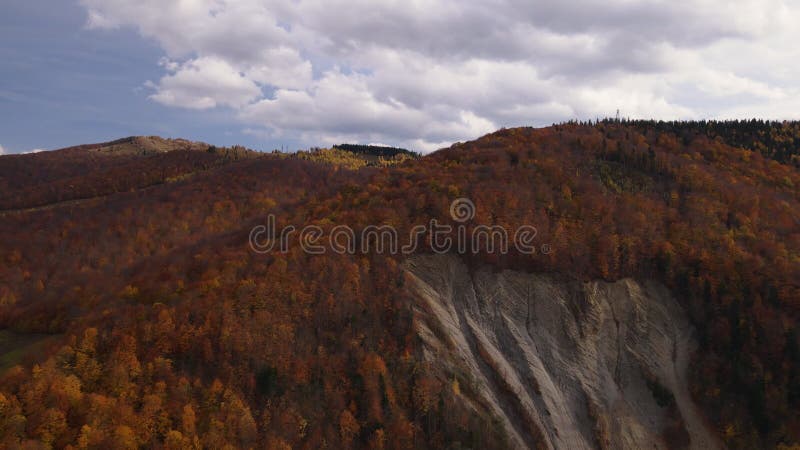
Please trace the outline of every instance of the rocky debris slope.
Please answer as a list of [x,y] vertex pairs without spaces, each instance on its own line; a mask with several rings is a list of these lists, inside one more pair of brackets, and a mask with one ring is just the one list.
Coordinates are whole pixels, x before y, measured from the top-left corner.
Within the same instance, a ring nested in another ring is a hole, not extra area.
[[425,359],[465,387],[459,390],[464,401],[477,410],[490,412],[502,423],[515,447],[570,449],[603,448],[623,449],[684,448],[712,449],[721,447],[688,395],[687,371],[691,353],[696,346],[693,330],[680,306],[664,287],[654,282],[641,283],[628,279],[612,283],[597,281],[585,283],[556,276],[505,271],[497,274],[485,268],[472,273],[454,256],[433,255],[413,257],[407,264],[411,290],[417,299],[417,328],[425,346]]

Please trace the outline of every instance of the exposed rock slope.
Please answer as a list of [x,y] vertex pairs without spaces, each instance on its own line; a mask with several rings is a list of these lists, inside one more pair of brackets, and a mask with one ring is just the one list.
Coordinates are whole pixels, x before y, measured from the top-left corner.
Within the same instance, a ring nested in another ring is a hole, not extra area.
[[652,282],[641,283],[628,279],[613,283],[572,281],[548,275],[480,270],[471,274],[459,259],[449,256],[417,256],[408,262],[411,292],[418,297],[418,328],[425,345],[426,359],[439,366],[447,376],[470,385],[461,390],[464,400],[479,410],[488,410],[502,422],[513,446],[564,449],[606,448],[621,449],[670,448],[720,448],[718,441],[708,429],[688,393],[686,377],[690,354],[695,347],[693,330],[680,306],[664,287]]

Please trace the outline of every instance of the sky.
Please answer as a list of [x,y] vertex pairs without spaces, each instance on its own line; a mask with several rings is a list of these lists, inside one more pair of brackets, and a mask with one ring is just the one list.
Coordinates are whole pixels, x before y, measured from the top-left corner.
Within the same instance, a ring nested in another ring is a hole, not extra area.
[[394,145],[425,152],[477,137],[502,127],[541,126],[572,119],[585,120],[614,116],[619,109],[623,117],[665,119],[800,118],[800,1],[780,0],[354,0],[2,0],[0,17],[0,155],[110,140],[131,135],[156,135],[204,141],[217,145],[239,144],[260,150],[305,148],[346,142]]

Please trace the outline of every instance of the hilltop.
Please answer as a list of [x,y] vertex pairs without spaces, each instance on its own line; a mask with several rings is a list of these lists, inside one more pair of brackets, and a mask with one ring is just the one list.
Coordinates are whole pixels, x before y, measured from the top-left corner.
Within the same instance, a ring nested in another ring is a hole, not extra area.
[[61,202],[100,197],[118,192],[144,188],[180,179],[208,169],[243,159],[257,157],[258,153],[240,146],[218,148],[204,143],[178,139],[166,139],[149,135],[149,137],[130,137],[103,143],[82,145],[32,154],[8,155],[0,159],[0,211],[44,206]]
[[214,147],[202,142],[196,142],[183,139],[175,139],[163,138],[156,136],[132,136],[112,141],[98,144],[83,145],[67,148],[61,150],[74,151],[84,150],[92,152],[120,155],[139,155],[141,156],[158,153],[164,153],[183,150],[190,151],[205,151]]

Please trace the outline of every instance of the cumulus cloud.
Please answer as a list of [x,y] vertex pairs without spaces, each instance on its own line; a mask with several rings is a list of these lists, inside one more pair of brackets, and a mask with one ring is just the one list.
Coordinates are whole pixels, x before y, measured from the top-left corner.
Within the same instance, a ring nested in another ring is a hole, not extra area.
[[250,134],[268,137],[289,136],[317,146],[338,140],[393,143],[423,150],[474,137],[502,126],[541,125],[572,118],[589,119],[613,114],[619,108],[627,117],[656,118],[740,117],[748,114],[787,119],[797,113],[800,51],[797,46],[800,6],[790,0],[688,0],[680,3],[657,0],[578,0],[569,3],[552,0],[266,0],[202,0],[175,2],[156,0],[81,0],[87,11],[87,25],[91,28],[131,27],[164,48],[164,77],[148,84],[154,101],[173,107],[195,109],[228,108]]
[[6,154],[5,153],[5,151],[2,145],[0,145],[0,155]]
[[177,106],[192,109],[207,109],[222,105],[234,108],[241,107],[260,97],[262,91],[255,82],[238,71],[226,61],[217,57],[203,57],[190,60],[182,64],[167,60],[162,60],[162,65],[171,73],[161,79],[157,85],[150,85],[156,92],[149,98],[168,106]]

